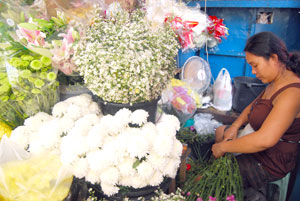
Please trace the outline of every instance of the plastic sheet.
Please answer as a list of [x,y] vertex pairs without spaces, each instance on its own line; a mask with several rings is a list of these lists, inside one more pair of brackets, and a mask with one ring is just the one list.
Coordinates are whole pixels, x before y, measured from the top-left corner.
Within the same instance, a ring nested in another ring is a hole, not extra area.
[[37,156],[30,156],[29,153],[16,144],[12,142],[5,136],[4,136],[0,146],[0,155],[1,153],[0,162],[0,200],[15,201],[13,200],[24,201],[61,201],[68,195],[72,181],[72,177],[68,170],[62,167],[61,165],[59,156],[50,154]]
[[223,124],[213,119],[213,115],[208,113],[196,113],[194,117],[194,126],[198,134],[204,135],[209,134],[214,134],[216,128],[222,125]]

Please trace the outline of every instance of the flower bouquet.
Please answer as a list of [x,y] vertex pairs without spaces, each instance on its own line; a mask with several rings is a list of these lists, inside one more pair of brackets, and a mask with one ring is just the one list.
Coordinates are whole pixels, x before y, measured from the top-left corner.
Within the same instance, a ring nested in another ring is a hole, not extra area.
[[162,92],[162,96],[161,101],[163,111],[169,114],[172,114],[178,117],[182,125],[190,118],[193,116],[196,111],[197,107],[200,107],[201,103],[201,101],[199,95],[194,91],[192,89],[189,85],[183,81],[176,79],[173,78],[167,88]]
[[82,95],[70,98],[55,105],[51,115],[41,112],[29,118],[24,122],[24,126],[20,126],[13,130],[11,137],[13,141],[20,144],[24,147],[29,147],[29,151],[33,154],[49,153],[52,152],[60,154],[62,163],[68,166],[75,176],[80,179],[83,178],[87,181],[93,184],[100,184],[101,189],[106,196],[110,196],[116,194],[122,186],[134,188],[142,188],[148,186],[157,186],[167,177],[174,178],[177,172],[182,151],[182,144],[175,138],[176,132],[179,128],[179,120],[174,116],[164,114],[156,124],[147,121],[148,112],[141,110],[137,110],[133,112],[127,109],[119,110],[114,116],[110,115],[102,116],[100,111],[96,102],[93,102],[91,96],[87,94]]
[[152,0],[148,0],[147,3],[147,8],[149,11],[147,17],[156,24],[160,25],[164,21],[169,21],[171,24],[173,29],[177,36],[181,46],[182,52],[186,52],[189,50],[193,50],[202,48],[206,44],[211,48],[215,46],[221,42],[221,37],[226,37],[228,34],[228,29],[223,23],[223,19],[219,19],[215,16],[209,16],[200,10],[200,6],[193,7],[189,7],[184,3],[181,2],[179,3],[173,0],[166,0],[162,1]]
[[16,96],[13,94],[12,89],[7,76],[5,64],[5,53],[6,55],[5,49],[10,45],[6,43],[10,38],[9,34],[8,33],[9,27],[2,21],[0,21],[0,101],[0,122],[4,123],[11,127],[11,128],[15,128],[15,127],[23,124],[24,120],[24,119],[28,117],[27,115],[22,109],[19,105],[16,100]]
[[179,47],[174,33],[171,28],[169,23],[154,30],[151,23],[146,17],[146,11],[139,8],[130,13],[122,9],[118,3],[112,3],[103,17],[103,11],[99,6],[96,10],[96,14],[93,19],[93,23],[87,30],[85,34],[75,48],[75,52],[73,58],[80,74],[84,77],[85,85],[96,95],[100,97],[103,101],[108,102],[131,104],[150,101],[158,98],[172,77],[176,67],[175,57]]
[[7,61],[7,71],[8,79],[12,87],[13,94],[15,95],[17,101],[24,112],[28,115],[32,115],[40,111],[51,112],[51,108],[58,100],[58,95],[57,91],[58,83],[56,80],[56,72],[52,68],[51,63],[51,59],[47,57],[35,54],[31,52],[21,52],[23,53],[16,54]]
[[223,20],[223,19],[218,18],[215,16],[209,16],[210,22],[209,26],[207,28],[207,32],[208,36],[207,41],[207,46],[211,48],[216,46],[217,44],[221,42],[221,40],[224,36],[225,39],[228,34],[228,28],[224,25]]

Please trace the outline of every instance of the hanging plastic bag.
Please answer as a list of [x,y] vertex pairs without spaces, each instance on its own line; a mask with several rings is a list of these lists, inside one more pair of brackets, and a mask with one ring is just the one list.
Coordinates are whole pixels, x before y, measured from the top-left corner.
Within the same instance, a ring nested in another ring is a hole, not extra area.
[[232,105],[232,85],[230,75],[226,68],[222,68],[219,73],[215,82],[213,86],[213,106],[217,109],[223,111],[228,111],[231,109]]

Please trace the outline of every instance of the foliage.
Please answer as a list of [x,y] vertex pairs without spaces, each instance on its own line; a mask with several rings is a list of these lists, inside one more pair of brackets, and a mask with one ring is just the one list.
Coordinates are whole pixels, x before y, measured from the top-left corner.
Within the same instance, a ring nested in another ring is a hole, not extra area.
[[209,163],[204,166],[201,163],[201,168],[199,168],[197,172],[191,172],[189,177],[184,186],[184,192],[188,194],[187,200],[195,201],[197,198],[201,198],[205,201],[210,200],[214,198],[219,201],[232,200],[243,201],[242,179],[240,175],[239,168],[237,162],[235,158],[232,154],[227,154],[223,157],[218,159],[212,159]]
[[183,143],[186,143],[191,149],[191,156],[193,159],[200,160],[204,161],[209,159],[211,154],[210,150],[215,138],[215,134],[198,134],[193,126],[189,127],[183,127],[177,132],[176,137],[177,139]]

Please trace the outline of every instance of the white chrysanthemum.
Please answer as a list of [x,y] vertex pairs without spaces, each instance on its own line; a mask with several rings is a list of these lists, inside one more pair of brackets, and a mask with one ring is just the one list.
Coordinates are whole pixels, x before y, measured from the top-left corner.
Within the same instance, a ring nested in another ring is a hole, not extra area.
[[[71,165],[74,161],[78,160],[78,156],[74,153],[73,148],[73,147],[70,149],[69,150],[67,146],[63,145],[62,147],[61,145],[61,152],[60,159],[62,163],[62,164],[67,165]],[[71,144],[70,146],[72,146]]]
[[144,161],[140,164],[139,164],[137,168],[138,174],[143,180],[147,180],[154,174],[154,170],[152,166],[149,162],[145,161]]
[[136,110],[132,113],[130,117],[130,121],[131,123],[136,124],[140,126],[147,122],[147,119],[149,115],[148,112],[147,112],[144,110],[143,110],[140,109]]
[[27,147],[30,141],[28,140],[30,140],[30,136],[31,132],[28,127],[24,126],[19,126],[17,127],[13,130],[11,134],[10,139],[11,140],[16,143],[20,145],[25,148]]
[[113,185],[104,183],[101,183],[101,188],[105,195],[106,194],[107,196],[111,196],[117,193],[118,193],[119,189],[119,188]]
[[74,104],[78,106],[87,107],[92,101],[92,96],[86,93],[84,94],[83,94],[76,96],[71,97],[64,101],[67,102],[69,104]]
[[[123,125],[119,122],[116,120],[120,120],[113,117],[115,116],[110,115],[106,115],[102,117],[100,123],[102,127],[108,134],[109,135],[116,135],[120,133],[124,128],[125,130],[124,125]],[[120,121],[122,121],[121,119]]]
[[137,174],[133,176],[132,176],[130,180],[130,186],[132,186],[134,188],[140,188],[144,187],[148,184],[147,181],[148,180],[145,180],[142,178]]
[[40,128],[38,132],[38,134],[36,140],[38,140],[46,149],[50,149],[57,145],[58,141],[60,141],[60,137],[62,134],[62,130],[60,129],[59,120],[57,119],[53,119],[53,120],[43,123]]
[[49,153],[49,151],[45,149],[45,147],[38,141],[34,141],[30,143],[29,150],[30,154],[34,155],[38,155],[47,154]]
[[73,128],[75,123],[73,119],[66,117],[62,117],[64,118],[60,118],[59,121],[60,129],[61,129],[63,133],[67,133]]
[[176,158],[177,159],[172,158],[168,160],[168,163],[166,167],[163,172],[165,176],[167,176],[171,178],[175,178],[177,171],[178,168],[180,163],[180,159]]
[[99,115],[99,119],[100,118],[103,116],[100,107],[99,109],[99,105],[95,102],[91,102],[88,106],[88,109],[89,113],[94,114],[95,114]]
[[171,156],[179,158],[182,154],[183,146],[181,142],[179,140],[175,139],[173,145],[172,155]]
[[108,162],[115,165],[118,165],[120,161],[124,160],[124,156],[126,155],[125,147],[123,146],[123,142],[115,138],[115,139],[111,141],[104,144],[102,149],[104,153],[110,161]]
[[87,142],[88,146],[90,149],[91,150],[97,149],[103,145],[103,141],[106,136],[105,134],[101,134],[101,125],[96,125],[91,128],[87,136]]
[[152,151],[147,158],[148,162],[151,164],[154,169],[158,170],[162,170],[166,167],[167,163],[167,162],[166,158]]
[[142,130],[141,132],[145,137],[149,143],[150,145],[150,149],[151,149],[155,139],[156,135],[156,128],[155,124],[154,124],[151,122],[147,122],[141,129]]
[[105,169],[111,165],[113,165],[109,163],[110,159],[105,154],[102,150],[98,150],[96,151],[95,151],[87,153],[86,158],[88,162],[88,164],[91,170],[98,171],[103,171],[101,170]]
[[112,185],[116,185],[118,182],[120,175],[118,168],[117,168],[113,166],[110,167],[106,169],[101,172],[100,179],[101,183],[111,184]]
[[130,156],[132,157],[136,157],[141,158],[145,156],[149,151],[150,145],[149,143],[142,133],[140,133],[141,131],[141,129],[137,128],[131,128],[126,130],[126,131],[127,132],[122,134],[126,135],[126,142],[124,142],[124,146],[126,146],[126,149]]
[[89,170],[87,173],[86,177],[85,175],[85,180],[88,181],[93,184],[100,183],[100,171],[94,170]]
[[159,171],[155,171],[155,172],[150,179],[149,178],[148,184],[152,186],[158,186],[163,180],[163,176],[161,172]]
[[72,119],[76,121],[77,120],[83,116],[84,114],[81,108],[80,107],[80,106],[73,104],[69,104],[69,105],[67,109],[67,113],[66,111],[65,116]]
[[77,133],[83,136],[84,136],[88,135],[90,128],[99,122],[99,117],[95,114],[87,114],[76,121],[74,126],[73,130],[76,130],[76,134]]
[[175,126],[170,123],[166,122],[160,122],[156,124],[157,131],[158,135],[166,135],[171,137],[175,137],[176,135],[176,130]]
[[122,177],[125,177],[134,175],[136,172],[136,171],[133,167],[133,165],[136,160],[135,158],[125,157],[123,161],[119,163],[119,165],[117,166]]
[[78,135],[70,135],[70,134],[62,138],[61,143],[61,147],[60,147],[62,155],[63,154],[65,153],[70,154],[74,154],[75,156],[76,157],[85,154],[89,149],[88,145],[87,147],[87,142],[85,137]]
[[52,115],[57,118],[58,118],[65,117],[63,116],[67,113],[68,105],[70,105],[66,102],[62,101],[57,103],[56,103],[53,108],[52,111]]
[[[133,176],[134,175],[130,175],[128,176],[121,176],[119,179],[119,185],[125,186],[129,186],[130,188],[131,184],[131,179]],[[136,174],[135,175],[136,177]]]
[[123,119],[129,123],[129,120],[132,113],[129,109],[125,108],[124,108],[120,110],[114,115],[116,118],[119,118]]
[[73,173],[76,177],[80,179],[86,176],[88,171],[88,163],[86,158],[80,158],[74,162],[72,167],[73,169]]
[[174,141],[174,139],[168,136],[164,135],[156,135],[153,146],[153,150],[157,153],[162,156],[167,156],[171,155],[172,150]]
[[177,117],[173,115],[164,114],[163,113],[161,117],[158,122],[158,123],[162,122],[166,122],[170,125],[174,126],[174,128],[178,131],[180,128],[180,122]]
[[33,131],[37,131],[41,125],[43,123],[52,119],[54,119],[55,118],[50,115],[44,112],[39,112],[33,116],[26,119],[25,118],[24,125],[31,129]]

